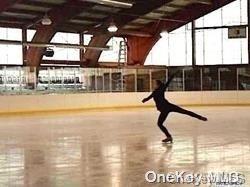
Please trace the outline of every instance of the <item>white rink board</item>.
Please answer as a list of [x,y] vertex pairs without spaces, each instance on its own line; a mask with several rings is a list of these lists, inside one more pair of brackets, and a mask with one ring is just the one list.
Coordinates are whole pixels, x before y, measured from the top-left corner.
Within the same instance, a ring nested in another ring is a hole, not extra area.
[[[85,93],[83,94],[64,94],[42,95],[16,95],[0,96],[0,113],[30,112],[49,111],[67,110],[96,109],[108,108],[125,107],[135,107],[154,106],[154,102],[152,101],[142,105],[141,100],[146,97],[151,93]],[[250,105],[250,91],[204,91],[202,92],[166,92],[166,96],[169,101],[177,104],[186,106],[191,105]]]

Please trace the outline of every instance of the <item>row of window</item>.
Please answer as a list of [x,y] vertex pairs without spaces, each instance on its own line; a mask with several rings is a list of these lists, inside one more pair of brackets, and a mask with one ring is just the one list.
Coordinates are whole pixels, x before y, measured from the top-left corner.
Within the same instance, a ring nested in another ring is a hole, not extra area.
[[[214,29],[206,27],[234,26],[247,24],[247,0],[237,0],[195,21],[196,31],[195,36],[196,34],[196,64],[199,65],[231,64],[248,64],[248,38],[228,39],[228,28]],[[159,40],[148,55],[145,64],[148,65],[160,65],[175,66],[192,65],[192,52],[191,23],[190,23],[168,34],[168,36]],[[204,29],[204,27],[208,28]]]
[[[23,63],[22,58],[23,60],[22,51],[22,45],[6,45],[0,44],[0,55],[1,57],[0,64],[20,65]],[[44,60],[58,60],[79,61],[80,59],[80,49],[64,48],[53,48],[55,53],[53,57],[43,57]],[[118,62],[119,46],[121,40],[122,42],[123,38],[114,37],[109,41],[107,45],[110,46],[112,50],[103,52],[100,58],[100,61],[105,62]],[[79,34],[57,32],[51,42],[58,43],[62,43],[79,44],[80,40],[79,39]],[[0,39],[7,40],[11,40],[22,41],[22,33],[21,29],[4,28],[0,28]],[[31,41],[36,32],[35,30],[27,30],[27,41]],[[87,33],[84,37],[84,45],[88,45],[91,39],[92,35],[87,35]]]

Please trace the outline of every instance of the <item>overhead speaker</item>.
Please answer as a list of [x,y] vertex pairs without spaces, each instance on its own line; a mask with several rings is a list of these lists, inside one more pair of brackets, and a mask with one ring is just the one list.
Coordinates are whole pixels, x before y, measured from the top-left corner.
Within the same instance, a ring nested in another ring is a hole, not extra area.
[[54,55],[54,50],[50,48],[46,48],[45,52],[44,53],[45,56],[48,57],[53,57]]

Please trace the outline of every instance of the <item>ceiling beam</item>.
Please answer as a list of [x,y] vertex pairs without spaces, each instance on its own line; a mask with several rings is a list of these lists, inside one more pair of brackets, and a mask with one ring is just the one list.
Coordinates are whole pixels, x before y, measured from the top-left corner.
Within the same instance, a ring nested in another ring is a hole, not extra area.
[[0,13],[5,11],[16,3],[22,2],[24,0],[1,0],[0,3]]
[[39,48],[45,48],[43,47],[50,48],[48,47],[53,48],[53,47],[60,48],[64,48],[81,49],[89,49],[103,51],[107,51],[111,49],[107,46],[103,47],[98,47],[82,45],[75,44],[61,43],[47,43],[29,42],[24,42],[13,40],[1,40],[0,38],[0,44],[11,45],[20,45]]
[[44,12],[31,10],[18,9],[14,8],[10,8],[6,11],[9,12],[19,14],[26,14],[39,16],[43,16],[44,14]]
[[2,20],[0,20],[0,27],[13,28],[19,28],[19,29],[23,28],[23,24],[21,23],[16,22],[13,24],[14,23],[5,22]]
[[0,20],[5,22],[14,23],[16,22],[24,24],[29,22],[31,19],[24,18],[12,17],[4,16],[0,16]]
[[164,6],[177,9],[182,9],[186,6],[185,5],[181,5],[171,4],[171,3]]
[[80,62],[78,61],[73,61],[59,60],[42,60],[41,65],[42,66],[49,65],[53,65],[51,66],[56,65],[60,65],[61,68],[61,65],[65,65],[70,66],[68,65],[75,66],[80,66]]
[[211,2],[214,0],[192,0],[196,3],[204,4],[208,5],[210,5],[214,2]]
[[85,16],[77,16],[73,19],[80,20],[84,20],[94,22],[103,22],[104,20],[105,19],[96,18]]
[[29,5],[34,6],[46,8],[54,8],[60,5],[61,4],[49,3],[38,1],[29,0],[25,0],[22,2],[20,3],[24,5]]
[[110,12],[106,10],[98,10],[100,9],[97,10],[89,8],[86,8],[86,11],[92,14],[93,13],[94,14],[105,15],[109,16],[110,14],[114,15],[118,15],[119,13],[115,11],[111,12]]

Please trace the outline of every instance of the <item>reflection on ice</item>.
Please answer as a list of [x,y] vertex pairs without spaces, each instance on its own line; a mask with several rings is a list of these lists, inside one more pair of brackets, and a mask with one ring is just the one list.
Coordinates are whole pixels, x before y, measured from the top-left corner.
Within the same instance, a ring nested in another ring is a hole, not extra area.
[[[147,117],[144,119],[145,111],[141,110],[94,113],[87,113],[71,115],[16,117],[1,118],[0,131],[0,186],[80,186],[109,186],[113,187],[134,186],[149,186],[144,179],[145,173],[150,170],[163,173],[174,171],[189,171],[205,173],[210,172],[236,171],[244,173],[248,181],[250,180],[250,134],[248,108],[222,108],[218,109],[194,108],[200,113],[214,117],[208,123],[202,124],[198,121],[179,115],[172,115],[166,124],[174,135],[174,143],[170,145],[160,143],[163,136],[154,123],[157,113],[151,109],[147,109]],[[235,120],[235,112],[241,121]],[[233,128],[230,122],[234,120]]]

